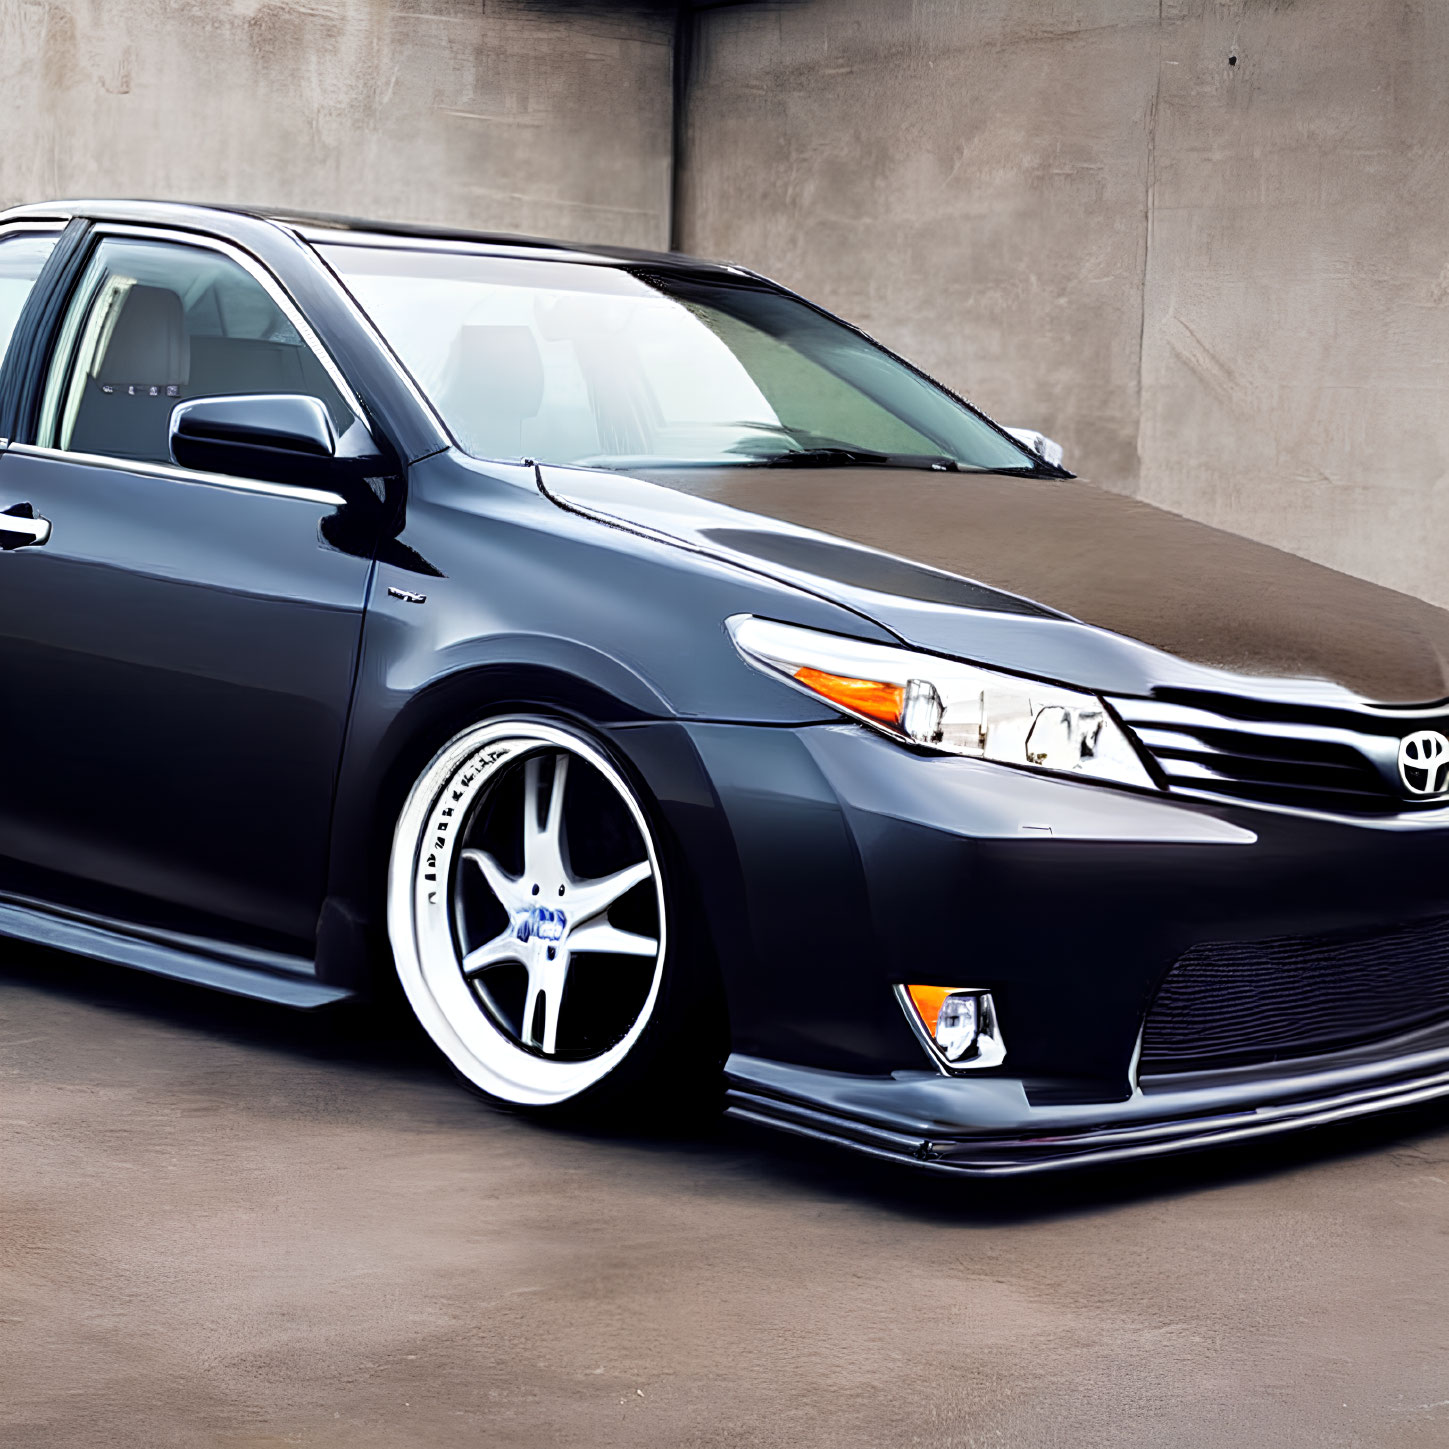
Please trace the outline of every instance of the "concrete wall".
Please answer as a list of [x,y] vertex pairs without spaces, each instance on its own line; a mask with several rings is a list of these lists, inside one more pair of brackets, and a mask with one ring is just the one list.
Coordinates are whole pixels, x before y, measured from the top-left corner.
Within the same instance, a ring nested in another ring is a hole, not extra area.
[[[1069,462],[1098,481],[1448,605],[1449,375],[1449,4],[1430,0],[758,0],[698,11],[687,77],[676,233],[684,248],[753,264],[835,307],[963,390],[1004,421],[1040,426],[1067,445]],[[670,236],[673,5],[650,0],[0,0],[0,203],[85,192],[247,201],[653,246]]]
[[268,204],[649,246],[667,242],[670,175],[672,16],[658,6],[491,0],[0,0],[0,204],[56,196],[127,194]]
[[875,0],[778,0],[699,14],[687,116],[681,239],[685,248],[754,265],[836,308],[965,391],[1001,421],[1039,426],[1067,445],[1069,463],[1094,480],[1449,605],[1449,408],[1449,5],[1423,0]]

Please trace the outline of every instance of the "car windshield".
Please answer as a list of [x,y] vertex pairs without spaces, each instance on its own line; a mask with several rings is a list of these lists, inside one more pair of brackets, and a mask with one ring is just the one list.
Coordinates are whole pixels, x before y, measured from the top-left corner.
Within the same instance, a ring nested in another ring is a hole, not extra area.
[[438,410],[460,446],[477,457],[620,469],[690,465],[799,466],[836,463],[1015,472],[1037,472],[1042,464],[957,400],[852,330],[767,285],[697,273],[481,253],[364,245],[325,245],[319,248]]

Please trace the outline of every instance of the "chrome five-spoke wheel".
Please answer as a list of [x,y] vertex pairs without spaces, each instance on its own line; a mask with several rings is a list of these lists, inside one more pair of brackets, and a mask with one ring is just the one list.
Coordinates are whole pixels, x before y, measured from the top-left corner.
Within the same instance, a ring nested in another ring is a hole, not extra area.
[[453,740],[424,771],[403,808],[395,833],[389,873],[389,932],[401,983],[422,1025],[459,1071],[478,1088],[505,1101],[528,1106],[560,1105],[592,1090],[624,1063],[644,1035],[658,1004],[666,956],[666,903],[656,850],[645,814],[626,780],[597,746],[572,730],[533,721],[499,720],[474,727]]

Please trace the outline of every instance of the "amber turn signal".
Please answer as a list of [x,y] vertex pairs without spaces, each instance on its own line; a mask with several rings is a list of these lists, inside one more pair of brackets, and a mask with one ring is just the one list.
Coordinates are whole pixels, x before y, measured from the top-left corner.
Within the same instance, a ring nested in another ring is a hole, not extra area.
[[919,1017],[927,1032],[934,1038],[941,1008],[945,1000],[951,993],[953,988],[924,985],[907,985],[907,991]]
[[[951,1064],[979,1056],[984,1033],[993,1034],[995,1027],[994,1013],[989,992],[924,985],[907,985],[905,989],[926,1033],[942,1056]],[[999,1038],[992,1036],[992,1047],[1000,1047]]]
[[794,671],[795,679],[840,707],[893,727],[900,727],[906,691],[904,686],[835,675],[809,667],[801,667]]

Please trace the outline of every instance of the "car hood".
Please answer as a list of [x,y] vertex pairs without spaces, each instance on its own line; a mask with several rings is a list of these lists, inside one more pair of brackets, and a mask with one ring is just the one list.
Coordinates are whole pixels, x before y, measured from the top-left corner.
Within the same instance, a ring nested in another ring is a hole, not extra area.
[[545,490],[560,504],[641,528],[798,584],[868,616],[913,645],[1110,692],[1145,693],[1165,684],[1273,696],[1313,695],[1390,704],[1428,704],[1449,697],[1449,613],[1424,602],[1085,482],[876,468],[689,468],[633,475],[551,467],[539,469]]

